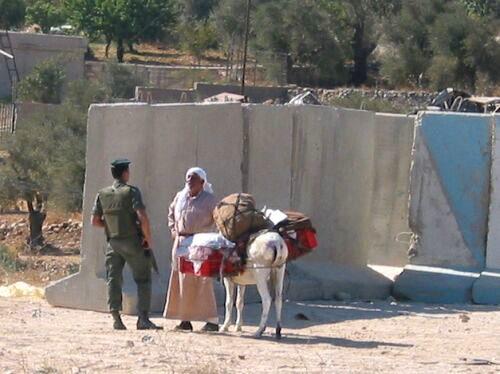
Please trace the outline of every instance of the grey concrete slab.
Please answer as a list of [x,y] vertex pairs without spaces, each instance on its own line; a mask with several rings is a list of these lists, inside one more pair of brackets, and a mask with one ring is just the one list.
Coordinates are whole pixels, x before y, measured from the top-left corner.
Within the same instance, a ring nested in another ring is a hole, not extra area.
[[307,261],[331,261],[335,263],[367,265],[367,240],[370,228],[369,220],[373,169],[373,145],[374,113],[370,112],[335,109],[326,107],[302,106],[296,108],[294,119],[294,146],[292,158],[292,208],[310,215],[319,233],[319,250],[305,259]]
[[[47,290],[47,300],[54,305],[99,310],[107,310],[103,298],[77,301],[69,295],[80,287],[83,294],[89,293],[88,286],[105,288],[104,251],[106,246],[103,231],[89,226],[90,212],[97,191],[112,182],[109,172],[109,161],[114,158],[125,157],[131,159],[131,183],[140,187],[152,223],[153,247],[160,270],[160,275],[153,274],[153,288],[152,309],[159,312],[163,309],[169,273],[172,241],[167,226],[168,207],[176,192],[183,188],[186,169],[198,165],[206,168],[209,178],[219,196],[241,190],[242,137],[243,125],[240,105],[195,105],[181,106],[133,104],[93,105],[89,114],[88,142],[84,213],[84,231],[82,243],[82,267],[79,274],[52,285]],[[136,287],[128,269],[124,276],[124,313],[135,313]],[[106,293],[101,289],[95,292]]]
[[473,287],[472,292],[473,301],[478,304],[487,304],[500,305],[500,269],[489,269],[487,268],[474,283]]
[[[41,62],[48,59],[54,59],[61,63],[65,69],[66,81],[83,79],[84,73],[84,56],[87,46],[87,42],[85,38],[73,36],[66,36],[42,34],[14,32],[9,32],[17,67],[21,79],[30,73],[35,66]],[[11,93],[11,88],[5,64],[0,64],[0,97],[9,96]]]
[[274,209],[290,209],[292,177],[291,159],[292,155],[293,121],[294,109],[287,107],[251,105],[246,107],[244,111],[248,135],[246,156],[248,163],[247,178],[248,182],[247,191],[254,195],[259,206],[265,205]]
[[[151,131],[149,106],[140,104],[117,104],[113,105],[93,105],[89,111],[88,132],[88,138],[93,140],[87,142],[87,158],[86,179],[84,193],[82,247],[82,261],[79,273],[65,279],[46,288],[46,298],[51,305],[106,311],[105,298],[92,296],[105,294],[105,275],[104,258],[106,247],[104,232],[90,225],[91,210],[98,190],[112,183],[109,164],[112,159],[127,157],[132,161],[131,170],[131,184],[139,187],[142,191],[146,192],[146,187],[145,183],[147,170],[146,166],[149,158],[146,142]],[[135,290],[129,293],[127,285],[134,283],[128,266],[124,272],[125,298],[134,297]],[[88,299],[78,297],[74,295],[87,295]],[[147,193],[143,196],[148,206]],[[126,313],[133,310],[123,309]],[[124,306],[128,305],[126,301]]]
[[290,277],[290,285],[288,298],[291,300],[311,300],[316,298],[323,299],[359,299],[363,300],[380,299],[385,299],[390,296],[393,283],[390,279],[375,271],[365,266],[357,266],[323,262],[322,263],[303,261],[298,260],[289,265]]
[[377,113],[375,117],[374,162],[374,176],[370,218],[372,225],[372,232],[368,257],[369,263],[393,266],[404,266],[408,261],[408,234],[404,235],[399,234],[409,232],[408,218],[409,176],[411,160],[411,151],[413,142],[415,117],[409,116]]
[[454,270],[447,268],[443,268],[412,265],[407,265],[403,271],[396,279],[394,284],[393,293],[395,297],[418,302],[439,303],[445,304],[464,303],[468,303],[472,301],[472,288],[474,283],[479,277],[479,273],[475,272]]
[[487,221],[489,197],[489,171],[491,159],[490,149],[491,129],[489,125],[489,118],[482,115],[422,113],[417,120],[410,185],[410,227],[417,237],[412,253],[411,264],[480,270],[484,267],[485,255],[485,237],[487,230]]
[[493,136],[490,187],[491,193],[489,211],[488,232],[486,256],[486,267],[489,268],[500,269],[500,187],[500,143],[499,139],[500,133],[500,115],[492,117]]

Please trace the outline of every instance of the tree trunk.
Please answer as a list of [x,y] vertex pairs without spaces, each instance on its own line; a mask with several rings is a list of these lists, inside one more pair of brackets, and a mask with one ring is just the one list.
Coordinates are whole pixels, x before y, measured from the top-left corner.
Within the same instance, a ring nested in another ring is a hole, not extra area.
[[46,217],[46,213],[42,211],[41,203],[37,196],[37,208],[35,209],[31,200],[26,200],[28,208],[29,214],[29,220],[30,234],[28,239],[28,243],[31,250],[32,250],[39,246],[42,246],[44,241],[42,229]]
[[376,43],[370,43],[369,45],[365,45],[365,24],[361,22],[354,26],[354,34],[353,39],[351,44],[354,55],[353,58],[354,65],[351,78],[352,82],[355,86],[359,86],[367,81],[368,73],[368,59],[371,54],[376,47]]
[[121,38],[120,37],[117,41],[117,59],[119,63],[123,63],[124,51],[123,39]]
[[109,56],[109,50],[112,40],[111,38],[106,37],[106,42],[105,53],[105,57],[108,58]]

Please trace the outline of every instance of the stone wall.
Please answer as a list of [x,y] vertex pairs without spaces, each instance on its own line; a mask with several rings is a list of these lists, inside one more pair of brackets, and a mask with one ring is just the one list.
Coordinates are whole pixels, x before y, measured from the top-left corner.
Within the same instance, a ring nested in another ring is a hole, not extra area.
[[[203,83],[196,82],[193,89],[185,89],[149,87],[140,86],[136,88],[135,100],[139,102],[158,103],[200,102],[209,97],[217,95],[226,92],[240,95],[241,87],[237,85],[230,85]],[[251,103],[262,103],[268,100],[276,100],[277,102],[284,103],[288,101],[287,87],[270,87],[248,86],[245,89],[245,94]]]
[[[81,37],[75,37],[55,35],[40,34],[13,32],[9,32],[18,71],[21,79],[30,73],[35,66],[41,62],[48,59],[54,59],[63,64],[65,68],[66,81],[82,79],[84,76],[84,56],[87,46],[87,41]],[[12,91],[6,67],[2,60],[0,64],[0,97],[9,96]]]
[[[152,65],[123,63],[118,65],[129,71],[143,85],[163,89],[179,89],[183,90],[193,86],[196,81],[219,81],[225,79],[225,67],[201,67],[179,66]],[[104,62],[92,61],[85,61],[85,75],[87,79],[92,80],[102,81],[105,77],[109,64]]]
[[359,88],[341,87],[333,89],[311,88],[294,88],[289,90],[289,96],[291,97],[309,90],[313,92],[320,100],[324,105],[331,105],[340,99],[351,99],[355,97],[360,97],[365,100],[365,104],[372,100],[384,101],[391,104],[396,108],[405,108],[409,112],[412,110],[425,108],[438,93],[434,92],[413,90],[394,90],[371,88]]
[[192,103],[197,101],[196,98],[195,91],[193,90],[172,89],[151,87],[137,86],[135,92],[135,101],[139,102],[154,103]]
[[[132,159],[132,182],[142,190],[153,226],[154,249],[161,271],[154,279],[153,310],[162,310],[168,278],[172,244],[166,226],[167,207],[177,191],[182,188],[185,170],[194,165],[204,166],[219,198],[237,191],[248,191],[254,194],[259,206],[299,210],[310,215],[317,229],[320,246],[315,252],[289,266],[291,284],[286,297],[293,300],[331,298],[342,292],[358,298],[385,298],[390,294],[391,282],[366,266],[372,256],[383,262],[387,253],[398,252],[387,257],[401,262],[407,251],[392,239],[404,227],[402,215],[405,210],[404,192],[409,188],[404,176],[408,171],[413,119],[402,116],[379,115],[371,112],[309,106],[289,107],[260,105],[216,104],[150,105],[142,104],[92,105],[89,113],[86,179],[84,197],[84,222],[82,242],[82,263],[80,272],[47,288],[47,300],[54,305],[100,310],[106,310],[104,258],[105,244],[103,231],[90,226],[90,212],[97,190],[110,183],[109,161],[120,156]],[[125,312],[132,313],[135,309],[135,287],[128,271],[125,277]],[[396,200],[389,199],[394,190],[402,194]],[[220,301],[222,294],[219,286],[217,293]]]

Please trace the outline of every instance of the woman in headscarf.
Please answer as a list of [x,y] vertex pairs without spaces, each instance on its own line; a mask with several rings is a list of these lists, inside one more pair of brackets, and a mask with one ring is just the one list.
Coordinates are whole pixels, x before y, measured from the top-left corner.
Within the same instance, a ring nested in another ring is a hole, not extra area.
[[174,240],[172,252],[172,269],[164,314],[165,318],[182,320],[180,324],[175,329],[192,331],[191,321],[202,321],[207,322],[201,331],[218,331],[218,317],[212,279],[208,277],[200,277],[189,274],[179,273],[176,251],[182,241],[193,234],[214,231],[214,223],[212,213],[217,203],[211,186],[208,182],[206,173],[203,169],[196,167],[188,170],[186,174],[186,185],[175,197],[169,208],[168,219],[168,226]]

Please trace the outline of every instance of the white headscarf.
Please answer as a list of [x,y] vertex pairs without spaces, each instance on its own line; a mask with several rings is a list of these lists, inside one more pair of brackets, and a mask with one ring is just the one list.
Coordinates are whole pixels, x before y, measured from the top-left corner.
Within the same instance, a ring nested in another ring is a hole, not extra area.
[[[178,219],[181,215],[181,213],[184,209],[186,207],[189,195],[189,186],[187,182],[186,182],[184,187],[179,196],[176,203],[175,210],[175,218]],[[213,193],[213,189],[211,184],[208,181],[206,171],[199,167],[194,167],[189,169],[186,173],[185,179],[187,180],[189,176],[195,174],[199,176],[204,182],[203,186],[203,190],[210,193]]]

